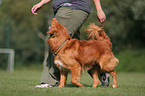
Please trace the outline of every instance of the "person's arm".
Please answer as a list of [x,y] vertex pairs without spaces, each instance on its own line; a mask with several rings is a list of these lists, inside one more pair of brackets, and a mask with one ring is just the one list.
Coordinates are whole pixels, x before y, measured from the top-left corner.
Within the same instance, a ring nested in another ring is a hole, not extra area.
[[36,15],[37,15],[37,10],[43,6],[45,4],[51,1],[52,0],[41,0],[40,2],[32,7],[31,12]]
[[97,16],[100,22],[103,23],[104,23],[104,22],[106,18],[106,16],[102,9],[100,2],[100,0],[93,0],[96,7],[97,12]]

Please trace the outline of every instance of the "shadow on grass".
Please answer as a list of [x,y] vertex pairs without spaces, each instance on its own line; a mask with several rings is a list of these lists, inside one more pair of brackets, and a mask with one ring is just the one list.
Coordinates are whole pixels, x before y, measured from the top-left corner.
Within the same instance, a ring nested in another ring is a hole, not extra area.
[[[76,88],[82,88],[77,86],[76,86],[72,84],[66,84],[66,86],[64,87],[73,88],[71,87]],[[93,85],[90,85],[84,84],[82,85],[86,88],[92,88]],[[102,87],[102,85],[99,85],[95,88],[99,87]]]

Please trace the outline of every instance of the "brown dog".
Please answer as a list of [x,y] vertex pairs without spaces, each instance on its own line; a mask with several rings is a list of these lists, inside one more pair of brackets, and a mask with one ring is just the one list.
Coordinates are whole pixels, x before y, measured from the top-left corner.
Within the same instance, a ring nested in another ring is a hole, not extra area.
[[51,29],[47,33],[51,34],[52,36],[49,38],[48,43],[52,52],[55,54],[55,59],[54,61],[57,67],[59,68],[61,76],[60,79],[60,83],[59,87],[64,87],[65,85],[66,80],[68,71],[69,69],[71,72],[71,80],[72,84],[76,85],[80,87],[84,87],[83,86],[82,84],[78,82],[81,76],[83,70],[90,70],[92,76],[94,80],[94,84],[93,87],[95,87],[99,84],[99,80],[98,77],[101,71],[102,72],[106,72],[110,73],[113,77],[113,87],[117,87],[117,84],[116,71],[114,71],[115,66],[116,66],[119,61],[118,60],[113,54],[111,50],[112,48],[112,43],[111,43],[109,38],[102,29],[102,28],[97,26],[93,24],[89,25],[87,31],[91,32],[90,33],[89,37],[92,37],[93,40],[88,40],[90,41],[83,40],[81,41],[77,39],[71,39],[70,35],[68,33],[66,28],[60,24],[59,24],[55,18],[54,17],[51,23]]

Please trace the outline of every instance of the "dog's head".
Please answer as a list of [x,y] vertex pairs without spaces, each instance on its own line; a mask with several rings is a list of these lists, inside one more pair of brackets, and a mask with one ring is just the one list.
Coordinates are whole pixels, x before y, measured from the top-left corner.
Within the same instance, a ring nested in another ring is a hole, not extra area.
[[47,33],[52,35],[51,38],[59,38],[57,37],[63,38],[61,37],[68,39],[70,39],[71,38],[67,31],[67,30],[63,25],[59,24],[57,20],[55,19],[57,18],[53,18],[51,22],[51,27],[49,31]]

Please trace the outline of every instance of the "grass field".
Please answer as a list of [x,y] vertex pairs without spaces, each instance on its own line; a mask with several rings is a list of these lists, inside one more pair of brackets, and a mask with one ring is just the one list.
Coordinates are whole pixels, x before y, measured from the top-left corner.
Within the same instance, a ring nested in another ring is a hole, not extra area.
[[[70,76],[68,76],[68,80],[65,88],[35,88],[35,85],[39,84],[41,75],[41,71],[19,70],[18,72],[18,70],[13,73],[9,73],[5,71],[0,70],[0,96],[145,96],[145,73],[118,73],[118,88],[112,88],[112,84],[109,85],[109,87],[103,87],[100,85],[96,88],[91,88],[91,87],[93,83],[93,79],[87,74],[85,73],[82,75],[81,84],[82,82],[85,87],[84,88],[80,88],[73,86],[70,82]],[[110,82],[112,83],[112,78],[110,78]]]

